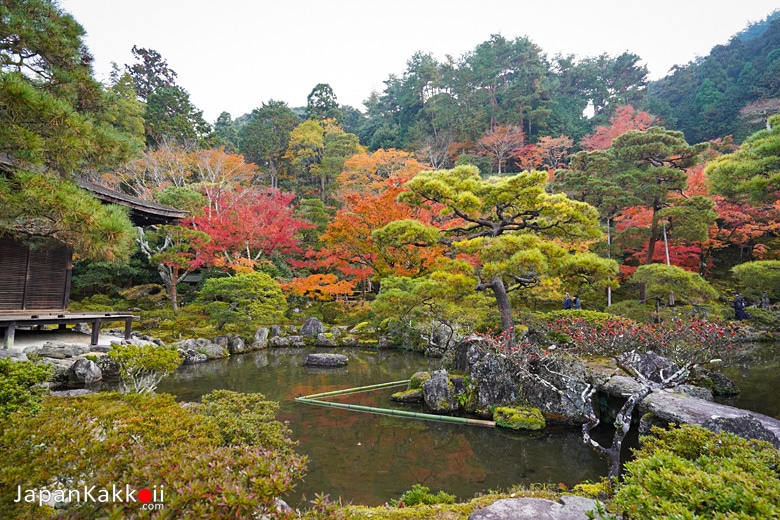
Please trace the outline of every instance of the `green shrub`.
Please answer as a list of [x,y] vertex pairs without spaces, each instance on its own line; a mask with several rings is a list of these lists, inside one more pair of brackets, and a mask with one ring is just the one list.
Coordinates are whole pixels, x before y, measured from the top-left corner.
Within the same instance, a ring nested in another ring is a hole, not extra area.
[[279,407],[277,402],[264,400],[264,396],[258,393],[250,394],[239,393],[226,390],[216,390],[203,397],[201,406],[198,411],[215,424],[221,433],[223,443],[227,445],[237,445],[246,444],[259,445],[267,449],[282,450],[290,450],[297,443],[286,437],[291,433],[286,425],[274,420]]
[[731,271],[741,286],[758,294],[767,291],[772,298],[777,299],[780,295],[780,260],[760,260],[742,263],[731,268]]
[[34,412],[38,410],[42,397],[46,390],[42,388],[34,386],[45,381],[51,376],[52,368],[48,365],[41,365],[26,361],[12,361],[4,357],[0,362],[0,419],[3,419],[15,411],[22,409]]
[[653,436],[643,438],[643,447],[635,452],[636,459],[626,464],[626,476],[615,497],[614,504],[631,518],[653,519],[704,518],[780,518],[780,452],[764,441],[746,440],[729,433],[716,434],[697,426],[686,425],[667,430],[652,428]]
[[[641,323],[652,323],[655,318],[655,307],[654,302],[650,302],[642,304],[635,300],[626,300],[617,302],[608,308],[609,312],[629,319]],[[676,308],[664,307],[660,307],[659,312],[659,317],[661,321],[669,320],[677,314]]]
[[134,307],[138,307],[142,309],[152,309],[169,305],[169,296],[164,286],[160,284],[151,283],[142,285],[134,286],[120,292],[121,296]]
[[79,301],[72,301],[69,305],[69,310],[81,312],[95,312],[112,311],[116,310],[117,300],[102,294],[98,294],[85,298],[84,298]]
[[644,284],[648,298],[660,297],[665,298],[673,291],[678,301],[692,304],[706,303],[714,301],[718,296],[717,291],[705,280],[698,274],[673,265],[654,263],[639,266],[631,278],[630,283]]
[[597,325],[601,325],[611,319],[615,319],[614,315],[610,313],[587,310],[557,310],[543,314],[541,318],[545,321],[552,321],[558,319],[570,319],[579,318],[590,324]]
[[[750,317],[751,324],[759,328],[766,330],[776,330],[780,324],[780,318],[775,312],[765,309],[751,307],[746,309],[746,310]],[[733,310],[730,317],[733,318]]]
[[369,302],[361,301],[356,302],[342,301],[327,302],[322,304],[320,310],[322,318],[325,323],[342,324],[352,326],[358,323],[369,320],[371,309]]
[[111,359],[118,364],[123,385],[126,391],[137,393],[153,393],[162,378],[176,370],[181,363],[181,357],[177,350],[173,348],[161,347],[153,344],[139,345],[130,344],[126,345],[114,344],[108,354]]
[[[0,455],[5,463],[0,468],[0,517],[23,519],[60,518],[145,518],[140,502],[110,500],[106,502],[85,501],[62,504],[63,509],[56,510],[33,503],[14,503],[18,486],[23,490],[92,487],[111,490],[112,485],[165,490],[160,515],[166,518],[253,518],[265,514],[272,518],[283,515],[275,510],[275,499],[289,493],[305,471],[306,458],[294,453],[287,442],[245,431],[238,435],[231,434],[232,428],[246,421],[255,425],[260,416],[270,418],[272,414],[262,396],[247,398],[246,406],[229,405],[233,398],[227,395],[207,397],[208,406],[182,406],[169,395],[100,393],[70,398],[47,398],[38,415],[12,414],[9,426],[0,435]],[[214,413],[224,401],[237,416],[229,425],[214,419]]]
[[440,491],[436,494],[432,494],[429,488],[419,484],[415,484],[411,489],[404,492],[399,500],[392,500],[391,505],[399,505],[401,502],[405,506],[445,504],[453,504],[456,496]]
[[265,273],[254,272],[236,274],[235,276],[223,278],[213,278],[206,280],[198,297],[199,301],[204,304],[209,321],[222,333],[251,334],[260,326],[277,323],[283,319],[288,305],[279,285]]
[[161,340],[167,344],[186,339],[196,337],[212,338],[220,334],[217,328],[208,321],[208,317],[202,304],[191,304],[181,307],[177,312],[168,307],[141,312],[141,318],[138,324],[138,328],[148,334]]

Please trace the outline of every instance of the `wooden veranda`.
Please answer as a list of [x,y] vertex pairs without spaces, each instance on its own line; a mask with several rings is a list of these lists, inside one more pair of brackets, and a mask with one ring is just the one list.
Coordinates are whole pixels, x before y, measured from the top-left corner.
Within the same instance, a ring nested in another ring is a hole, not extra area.
[[139,316],[124,312],[86,313],[69,312],[37,312],[28,314],[12,313],[0,313],[0,327],[5,329],[3,345],[4,349],[13,348],[16,329],[22,327],[39,327],[49,325],[58,325],[60,329],[65,329],[68,324],[87,323],[91,325],[91,340],[90,345],[97,345],[99,338],[102,323],[113,322],[124,322],[124,339],[130,339],[132,322],[138,320]]

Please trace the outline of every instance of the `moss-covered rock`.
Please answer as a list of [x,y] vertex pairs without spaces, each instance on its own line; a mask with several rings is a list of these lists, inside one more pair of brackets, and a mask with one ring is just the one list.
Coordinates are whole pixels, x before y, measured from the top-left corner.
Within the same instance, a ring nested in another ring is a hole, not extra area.
[[474,385],[467,384],[464,391],[458,394],[457,397],[461,407],[464,411],[478,415],[484,418],[492,418],[492,413],[488,410],[478,408],[478,396],[477,389]]
[[733,397],[740,394],[740,389],[732,380],[721,374],[713,372],[709,378],[712,384],[711,389],[713,395],[721,397]]
[[493,414],[493,419],[498,426],[514,429],[539,430],[544,428],[546,424],[545,420],[541,412],[538,408],[524,407],[496,407]]
[[446,370],[438,370],[431,373],[431,378],[424,382],[422,386],[423,398],[426,405],[429,409],[435,413],[450,413],[458,410],[460,405],[455,395],[455,389],[452,380],[448,378]]
[[393,401],[404,403],[419,403],[423,401],[423,396],[421,387],[415,389],[411,389],[395,393],[390,396]]
[[352,334],[360,334],[375,333],[376,331],[369,322],[361,322],[354,326],[349,332]]
[[426,380],[430,379],[431,375],[430,372],[424,371],[419,371],[412,375],[409,385],[409,390],[416,389],[421,389],[423,384]]

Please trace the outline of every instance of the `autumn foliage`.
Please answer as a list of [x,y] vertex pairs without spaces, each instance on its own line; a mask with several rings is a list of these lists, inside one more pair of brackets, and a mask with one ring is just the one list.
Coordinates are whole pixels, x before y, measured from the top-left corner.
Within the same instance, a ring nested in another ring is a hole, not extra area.
[[191,218],[185,224],[208,234],[212,240],[202,245],[198,252],[198,259],[201,264],[240,271],[251,270],[260,260],[268,257],[275,253],[289,255],[301,252],[297,235],[298,231],[311,225],[300,219],[295,217],[292,202],[295,196],[291,193],[285,193],[272,189],[247,188],[218,194],[214,200],[213,207],[205,207],[200,215]]
[[599,126],[594,133],[583,137],[580,142],[581,148],[586,151],[605,150],[609,148],[615,138],[630,130],[637,130],[644,131],[651,127],[655,122],[655,117],[646,112],[640,111],[636,111],[631,105],[624,105],[616,109],[615,114],[611,117],[609,126]]
[[441,247],[418,247],[412,244],[379,244],[376,238],[375,231],[394,221],[415,220],[424,223],[431,223],[435,214],[427,207],[415,208],[397,200],[398,195],[406,189],[393,177],[386,182],[386,189],[379,193],[349,193],[344,196],[344,206],[338,212],[321,238],[327,246],[319,256],[322,261],[333,266],[345,275],[361,280],[374,275],[381,277],[390,275],[405,276],[415,276],[425,272],[442,252]]

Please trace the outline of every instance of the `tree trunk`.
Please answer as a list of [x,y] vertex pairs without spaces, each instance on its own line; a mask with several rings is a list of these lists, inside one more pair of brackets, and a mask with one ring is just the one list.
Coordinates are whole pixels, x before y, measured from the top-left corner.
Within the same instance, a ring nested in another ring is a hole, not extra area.
[[496,300],[500,315],[502,327],[502,332],[505,336],[507,340],[507,347],[512,348],[516,346],[516,337],[511,306],[503,279],[497,275],[491,282],[478,284],[476,290],[480,291],[489,288],[493,291]]
[[649,238],[648,247],[647,253],[645,261],[645,265],[649,265],[652,261],[654,253],[655,246],[658,240],[659,236],[659,231],[658,220],[656,216],[659,209],[657,201],[654,204],[651,230],[651,234]]
[[591,437],[590,433],[600,422],[593,409],[592,397],[596,394],[595,387],[591,390],[588,400],[591,409],[586,412],[590,421],[582,425],[583,442],[592,448],[603,458],[608,462],[608,480],[613,483],[617,483],[619,477],[621,458],[622,443],[630,428],[633,412],[637,404],[652,392],[652,387],[645,385],[638,391],[632,394],[621,408],[615,419],[615,431],[611,447],[604,447]]
[[178,304],[177,287],[179,272],[179,268],[176,266],[172,266],[172,273],[170,285],[170,295],[173,312],[178,312]]

